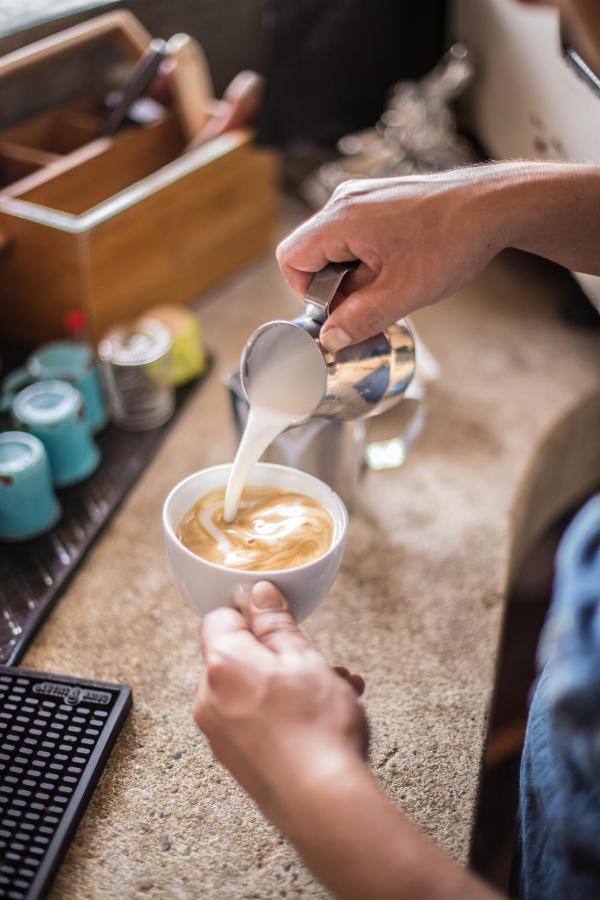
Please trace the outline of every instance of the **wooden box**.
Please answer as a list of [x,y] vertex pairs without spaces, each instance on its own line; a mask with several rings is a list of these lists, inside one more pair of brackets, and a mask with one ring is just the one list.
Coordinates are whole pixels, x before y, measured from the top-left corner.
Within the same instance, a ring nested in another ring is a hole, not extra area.
[[[175,113],[169,112],[153,125],[126,129],[109,138],[95,138],[100,119],[85,100],[45,114],[0,134],[0,337],[29,345],[64,335],[65,314],[74,309],[85,310],[92,337],[97,338],[111,323],[132,318],[156,303],[185,303],[264,251],[269,245],[276,206],[276,167],[273,155],[254,149],[249,131],[231,132],[184,154],[185,139]],[[133,18],[120,11],[83,24],[0,60],[0,91],[3,76],[41,56],[67,49],[83,33],[85,39],[112,24],[122,39],[131,18],[136,27],[129,45],[139,55],[150,38]]]

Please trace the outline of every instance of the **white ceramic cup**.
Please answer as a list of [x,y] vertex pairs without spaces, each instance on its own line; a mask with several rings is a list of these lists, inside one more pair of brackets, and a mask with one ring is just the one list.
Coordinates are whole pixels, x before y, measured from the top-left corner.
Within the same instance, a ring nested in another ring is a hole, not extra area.
[[163,524],[166,550],[173,575],[186,598],[202,614],[221,606],[230,606],[243,602],[253,584],[265,580],[272,582],[286,597],[295,618],[301,620],[307,617],[321,602],[329,590],[340,567],[347,535],[348,515],[343,502],[324,482],[302,471],[276,464],[257,463],[252,472],[248,483],[255,485],[265,485],[306,495],[320,502],[330,514],[334,523],[333,539],[329,550],[319,558],[298,567],[275,570],[253,571],[239,570],[211,562],[194,554],[178,540],[176,531],[182,518],[194,503],[213,489],[226,485],[232,464],[216,466],[196,472],[177,484],[168,495],[163,508]]

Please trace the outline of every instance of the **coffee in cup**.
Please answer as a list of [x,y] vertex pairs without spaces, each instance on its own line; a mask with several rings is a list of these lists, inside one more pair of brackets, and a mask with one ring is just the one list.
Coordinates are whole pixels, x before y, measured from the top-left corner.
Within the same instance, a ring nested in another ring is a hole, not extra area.
[[261,569],[234,568],[207,559],[191,551],[177,536],[180,525],[188,512],[198,501],[217,489],[224,493],[232,468],[230,464],[217,466],[194,473],[175,486],[166,499],[163,510],[165,545],[172,572],[183,594],[202,615],[220,606],[242,605],[253,584],[263,580],[271,581],[286,597],[293,615],[299,621],[305,619],[321,602],[329,590],[340,567],[348,528],[348,515],[343,503],[328,485],[305,472],[284,466],[268,463],[257,463],[251,471],[249,481],[252,486],[300,496],[316,502],[329,516],[332,524],[332,534],[325,552],[303,564],[271,569],[269,562]]
[[278,570],[301,566],[325,554],[331,545],[334,531],[333,519],[323,505],[313,498],[303,494],[265,485],[249,485],[244,488],[235,520],[227,523],[224,516],[225,488],[216,488],[197,501],[185,514],[177,530],[177,537],[193,553],[212,562],[232,568],[251,571]]

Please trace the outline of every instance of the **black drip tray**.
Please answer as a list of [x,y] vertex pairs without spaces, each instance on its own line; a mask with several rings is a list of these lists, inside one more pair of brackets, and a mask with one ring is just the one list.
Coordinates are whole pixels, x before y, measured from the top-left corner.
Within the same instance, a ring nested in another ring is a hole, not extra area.
[[94,789],[131,704],[131,692],[128,687],[8,667],[0,667],[0,825],[0,898],[19,900],[41,900],[47,896],[50,885]]
[[100,532],[155,454],[186,401],[199,384],[197,380],[178,389],[175,415],[161,427],[145,432],[127,432],[109,424],[96,439],[102,453],[102,461],[96,472],[81,484],[58,492],[63,509],[63,515],[56,528],[41,537],[17,544],[0,544],[0,663],[14,664],[21,659],[28,644],[64,588],[66,583]]

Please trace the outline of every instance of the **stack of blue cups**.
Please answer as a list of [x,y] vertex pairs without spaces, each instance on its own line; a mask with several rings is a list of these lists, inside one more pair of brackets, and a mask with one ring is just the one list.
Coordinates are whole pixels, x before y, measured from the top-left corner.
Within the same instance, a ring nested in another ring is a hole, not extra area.
[[[90,348],[71,342],[56,342],[42,348],[30,357],[25,368],[12,373],[4,380],[2,404],[5,412],[10,412],[15,430],[0,433],[0,540],[19,541],[33,538],[51,529],[59,520],[62,510],[53,488],[63,488],[78,484],[93,473],[100,463],[100,453],[92,434],[106,423],[106,413],[100,386]],[[69,380],[46,377],[53,368],[70,373]]]
[[43,443],[33,435],[16,431],[0,433],[0,537],[4,540],[18,541],[38,536],[54,526],[59,519],[62,512],[60,504],[54,493],[49,461]]

